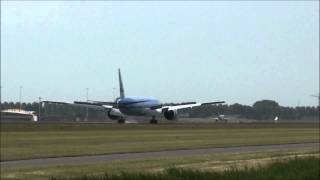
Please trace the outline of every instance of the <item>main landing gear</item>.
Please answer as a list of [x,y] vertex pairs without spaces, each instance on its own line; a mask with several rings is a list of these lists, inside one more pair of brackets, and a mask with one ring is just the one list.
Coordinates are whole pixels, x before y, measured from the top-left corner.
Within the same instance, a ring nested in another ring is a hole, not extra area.
[[118,124],[124,124],[125,123],[125,119],[124,118],[120,118],[118,121]]
[[152,116],[152,119],[150,120],[150,124],[157,124],[158,122],[155,118],[155,116]]

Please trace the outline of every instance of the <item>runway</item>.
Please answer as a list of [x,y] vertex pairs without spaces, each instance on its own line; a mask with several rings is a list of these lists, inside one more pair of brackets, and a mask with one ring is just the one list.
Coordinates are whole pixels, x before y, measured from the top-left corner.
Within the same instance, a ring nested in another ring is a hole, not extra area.
[[34,167],[54,165],[77,165],[91,163],[103,162],[115,160],[126,160],[146,158],[152,158],[175,157],[184,156],[205,155],[217,153],[225,153],[248,152],[256,152],[275,150],[289,150],[305,148],[312,148],[319,149],[319,143],[304,143],[300,144],[289,144],[267,145],[248,146],[228,147],[207,148],[176,150],[169,150],[154,152],[127,153],[116,154],[98,155],[91,155],[68,157],[45,158],[24,160],[2,161],[0,163],[1,167],[4,168],[25,167],[30,166]]

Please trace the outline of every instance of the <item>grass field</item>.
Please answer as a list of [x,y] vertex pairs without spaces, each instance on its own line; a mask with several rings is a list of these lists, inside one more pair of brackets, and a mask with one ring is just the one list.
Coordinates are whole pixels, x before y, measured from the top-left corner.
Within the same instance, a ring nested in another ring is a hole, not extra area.
[[221,171],[223,172],[207,171],[203,171],[188,169],[184,169],[170,168],[161,173],[126,173],[126,172],[119,174],[91,175],[87,175],[75,177],[52,177],[51,180],[139,180],[183,180],[195,180],[193,179],[202,180],[212,179],[219,180],[229,180],[248,179],[257,180],[255,179],[263,180],[267,180],[271,179],[278,180],[302,180],[306,179],[311,180],[318,180],[319,176],[319,165],[320,161],[319,158],[310,157],[306,158],[297,158],[291,159],[285,162],[281,161],[274,162],[265,167],[259,166],[254,168],[236,169],[237,168]]
[[8,180],[22,179],[27,180],[43,180],[52,177],[61,178],[80,177],[88,175],[95,177],[102,177],[106,172],[110,175],[118,175],[123,172],[131,174],[132,173],[160,173],[165,172],[166,168],[190,169],[208,172],[221,172],[225,170],[229,170],[235,168],[241,170],[245,167],[251,168],[260,166],[263,167],[275,161],[285,161],[289,159],[314,157],[319,159],[319,149],[307,148],[309,149],[303,149],[279,151],[257,152],[227,153],[204,155],[177,157],[155,158],[136,159],[128,160],[116,160],[109,162],[90,163],[79,165],[64,165],[54,166],[32,167],[32,166],[16,168],[1,168],[1,179]]
[[131,124],[127,125],[109,124],[69,124],[1,124],[1,160],[28,159],[32,158],[85,155],[132,152],[155,151],[173,149],[185,149],[207,147],[271,144],[314,142],[319,142],[319,128],[318,124],[223,124],[172,124],[146,125]]

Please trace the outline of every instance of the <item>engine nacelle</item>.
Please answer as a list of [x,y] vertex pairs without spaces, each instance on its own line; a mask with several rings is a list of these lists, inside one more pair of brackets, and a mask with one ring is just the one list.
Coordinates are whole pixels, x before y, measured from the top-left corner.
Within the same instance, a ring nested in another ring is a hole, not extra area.
[[163,111],[163,113],[164,117],[168,120],[174,120],[178,119],[178,114],[177,110],[167,110]]
[[118,120],[122,118],[123,116],[123,115],[120,111],[119,109],[115,109],[113,108],[109,110],[108,113],[108,117],[113,120]]

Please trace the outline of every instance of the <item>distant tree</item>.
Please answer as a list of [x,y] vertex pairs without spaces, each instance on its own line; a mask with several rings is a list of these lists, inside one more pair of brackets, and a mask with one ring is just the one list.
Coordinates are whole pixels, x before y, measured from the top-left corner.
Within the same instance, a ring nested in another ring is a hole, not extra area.
[[39,103],[37,102],[33,102],[31,105],[31,110],[37,112],[38,115],[39,107]]
[[270,100],[260,100],[262,101],[258,101],[253,104],[253,108],[255,111],[256,120],[257,119],[267,119],[274,118],[279,110],[279,105],[276,101]]
[[9,109],[14,109],[15,108],[15,104],[13,102],[9,102]]
[[1,103],[1,110],[10,109],[10,104],[7,102],[3,102],[5,103]]
[[254,109],[250,106],[243,106],[244,109],[240,116],[241,117],[242,117],[250,119],[254,119],[255,112]]
[[228,109],[230,110],[228,112],[231,114],[243,114],[245,111],[245,107],[242,105],[238,103],[237,103],[230,105]]

